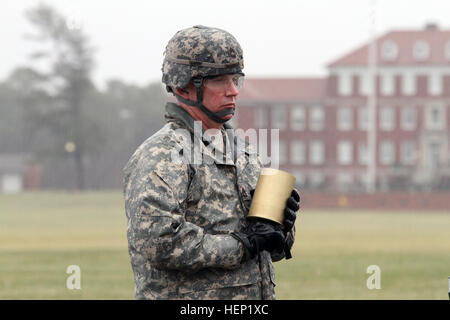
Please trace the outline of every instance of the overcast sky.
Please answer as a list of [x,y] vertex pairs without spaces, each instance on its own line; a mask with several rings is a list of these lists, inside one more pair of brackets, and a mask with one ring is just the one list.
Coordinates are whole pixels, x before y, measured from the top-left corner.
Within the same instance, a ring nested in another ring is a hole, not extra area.
[[193,1],[179,0],[162,1],[152,0],[50,0],[44,1],[28,0],[3,1],[0,13],[0,35],[3,40],[0,63],[0,80],[6,78],[14,67],[27,62],[27,56],[32,50],[32,44],[26,41],[22,35],[32,30],[24,15],[25,10],[42,2],[50,5],[80,25],[89,36],[92,44],[96,49],[96,67],[93,75],[97,85],[103,86],[105,79],[116,78],[141,85],[154,81],[160,81],[163,52],[168,41],[176,31],[198,24],[217,27],[227,30],[235,36],[244,50],[245,72],[248,77],[287,77],[322,76],[326,74],[326,65],[341,56],[367,42],[370,36],[371,7],[376,9],[375,29],[377,36],[393,29],[422,29],[427,22],[435,22],[443,29],[450,29],[450,1],[446,0],[288,0],[227,0],[223,1],[203,0]]

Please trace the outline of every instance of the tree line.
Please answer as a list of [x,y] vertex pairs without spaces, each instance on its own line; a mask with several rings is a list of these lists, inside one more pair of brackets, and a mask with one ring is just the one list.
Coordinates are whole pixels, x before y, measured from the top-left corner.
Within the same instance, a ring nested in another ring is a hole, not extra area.
[[166,95],[160,83],[150,83],[144,86],[139,86],[116,79],[108,80],[105,89],[98,89],[92,82],[92,72],[95,65],[95,53],[91,46],[89,38],[81,28],[75,28],[67,23],[67,19],[50,6],[40,5],[27,11],[26,16],[36,33],[26,36],[26,41],[35,41],[39,49],[30,53],[30,61],[28,65],[16,67],[7,78],[0,82],[0,154],[20,154],[27,158],[28,165],[37,164],[42,167],[42,187],[50,189],[113,189],[122,187],[122,168],[135,149],[148,137],[158,130],[164,123],[164,107]]

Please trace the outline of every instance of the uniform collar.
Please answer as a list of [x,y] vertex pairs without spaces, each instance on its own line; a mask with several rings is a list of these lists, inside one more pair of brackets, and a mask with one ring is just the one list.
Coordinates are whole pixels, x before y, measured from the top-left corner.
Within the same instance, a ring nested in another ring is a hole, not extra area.
[[[201,131],[202,136],[199,136],[200,130],[194,130],[194,123],[196,120],[185,110],[177,104],[169,102],[166,105],[166,112],[165,116],[166,122],[181,122],[181,125],[186,128],[206,145],[207,147],[209,143],[204,138],[205,129],[201,125],[202,133]],[[247,140],[242,138],[235,134],[234,128],[227,122],[222,125],[222,132],[225,133],[226,144],[227,148],[231,148],[233,157],[232,161],[228,156],[227,159],[226,164],[232,163],[236,163],[238,155],[248,154],[255,154],[256,150],[249,144]],[[217,164],[220,161],[213,155],[207,155],[214,159]],[[237,144],[239,139],[241,143]],[[241,150],[237,150],[240,146]]]
[[[194,123],[196,120],[185,110],[177,104],[176,103],[168,102],[166,105],[166,112],[165,116],[166,122],[181,120],[185,125],[191,132],[194,132]],[[222,124],[222,130],[233,129],[233,127],[227,122]],[[202,125],[202,132],[203,134],[205,130]]]

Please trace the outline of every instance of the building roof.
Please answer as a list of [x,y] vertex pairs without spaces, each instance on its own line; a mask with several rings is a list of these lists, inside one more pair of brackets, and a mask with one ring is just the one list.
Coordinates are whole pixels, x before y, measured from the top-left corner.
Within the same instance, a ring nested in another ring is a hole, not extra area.
[[[440,30],[435,24],[429,24],[422,30],[398,30],[389,32],[376,39],[377,49],[377,64],[386,66],[391,65],[445,65],[450,65],[450,30]],[[359,66],[368,64],[368,55],[369,43],[366,44],[336,60],[329,64],[328,67],[343,66]],[[418,41],[424,41],[429,44],[430,53],[427,59],[417,60],[414,56],[414,48]],[[382,54],[384,48],[389,41],[397,46],[397,53],[392,60],[387,60]]]
[[246,78],[244,85],[239,94],[238,101],[266,102],[275,101],[280,102],[303,101],[319,101],[325,97],[326,89],[326,78]]

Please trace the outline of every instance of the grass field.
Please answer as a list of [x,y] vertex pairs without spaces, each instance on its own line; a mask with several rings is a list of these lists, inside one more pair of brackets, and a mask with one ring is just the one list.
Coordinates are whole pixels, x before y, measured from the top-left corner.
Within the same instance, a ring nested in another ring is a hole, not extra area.
[[[275,263],[277,299],[447,299],[447,278],[450,274],[450,212],[392,212],[322,211],[303,209],[297,221],[297,238],[293,250],[293,259]],[[101,192],[79,193],[52,192],[48,193],[29,193],[17,195],[0,195],[0,299],[133,299],[133,277],[127,250],[126,225],[121,192]],[[67,275],[66,270],[69,265],[78,265],[81,269],[81,290],[67,290],[66,285]],[[366,272],[368,265],[378,265],[381,270],[381,289],[369,290],[365,283],[369,276]]]

